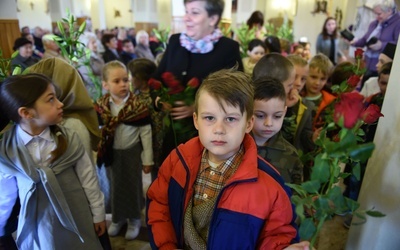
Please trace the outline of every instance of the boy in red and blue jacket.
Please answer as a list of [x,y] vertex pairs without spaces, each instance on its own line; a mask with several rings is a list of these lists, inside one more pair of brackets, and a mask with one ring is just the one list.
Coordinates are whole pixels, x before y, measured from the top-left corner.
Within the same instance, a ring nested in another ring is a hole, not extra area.
[[268,163],[257,155],[257,148],[255,142],[248,134],[251,130],[254,122],[253,113],[253,103],[254,91],[249,77],[242,72],[230,70],[222,70],[207,76],[196,95],[193,121],[200,135],[177,147],[166,159],[161,167],[157,178],[150,187],[147,194],[147,223],[150,236],[150,242],[153,249],[281,249],[308,249],[308,242],[289,245],[298,241],[294,212],[290,199],[290,189],[286,187],[278,172]]

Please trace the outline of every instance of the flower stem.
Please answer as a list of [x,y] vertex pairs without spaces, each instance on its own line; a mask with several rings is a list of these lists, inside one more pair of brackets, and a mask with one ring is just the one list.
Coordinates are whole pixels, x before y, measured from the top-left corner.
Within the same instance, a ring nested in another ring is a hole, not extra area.
[[313,249],[316,240],[323,225],[327,217],[327,216],[325,213],[320,220],[319,220],[316,231],[315,232],[313,235],[312,240],[311,238],[310,247],[308,248]]
[[174,137],[174,141],[175,147],[178,146],[177,144],[176,131],[175,133],[174,121],[171,115],[169,114],[171,121],[171,125]]

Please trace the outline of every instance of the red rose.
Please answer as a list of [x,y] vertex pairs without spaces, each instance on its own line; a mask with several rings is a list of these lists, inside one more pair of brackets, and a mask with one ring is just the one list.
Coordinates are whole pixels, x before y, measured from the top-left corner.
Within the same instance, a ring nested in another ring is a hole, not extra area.
[[352,75],[348,80],[347,78],[347,83],[350,87],[354,87],[353,88],[357,86],[361,79],[360,76],[356,75]]
[[162,74],[162,78],[164,81],[164,82],[168,87],[173,88],[179,85],[180,84],[179,81],[176,80],[174,76],[171,72],[166,72]]
[[353,128],[357,122],[363,109],[363,103],[364,97],[358,93],[354,92],[350,92],[352,93],[344,93],[340,96],[340,100],[339,102],[335,104],[334,113],[334,120],[337,124],[339,122],[341,117],[343,117],[344,124],[343,124],[345,128]]
[[360,118],[367,124],[372,124],[376,122],[377,121],[379,117],[383,117],[383,115],[380,111],[380,107],[374,104],[370,104],[360,115]]
[[187,85],[192,88],[197,88],[199,85],[199,80],[195,77],[193,78],[189,81]]
[[363,57],[363,53],[364,53],[363,49],[359,48],[358,47],[355,51],[355,55],[354,53],[356,59],[361,59]]
[[170,95],[172,95],[180,93],[184,91],[184,87],[182,85],[178,85],[174,87],[169,90],[168,93]]
[[155,90],[159,90],[160,89],[162,85],[160,81],[153,79],[155,78],[150,78],[148,82],[148,84],[151,88]]

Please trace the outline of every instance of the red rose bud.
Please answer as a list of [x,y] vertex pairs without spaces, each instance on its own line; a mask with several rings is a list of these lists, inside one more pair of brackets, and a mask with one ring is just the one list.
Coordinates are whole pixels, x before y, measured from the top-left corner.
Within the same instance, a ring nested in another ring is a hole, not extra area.
[[384,116],[380,111],[380,107],[374,104],[371,104],[361,113],[360,118],[367,124],[372,124],[376,122],[377,121],[379,117],[383,117]]
[[353,75],[348,79],[347,78],[347,83],[350,87],[354,87],[353,88],[357,86],[361,79],[358,75]]
[[177,94],[182,92],[184,91],[184,87],[180,85],[179,85],[175,86],[176,87],[170,89],[168,92],[169,95]]
[[164,81],[164,82],[168,87],[173,88],[179,85],[180,84],[179,81],[176,80],[174,75],[170,72],[166,72],[162,74],[162,78]]
[[199,85],[199,80],[195,77],[193,78],[189,81],[187,85],[192,88],[197,88]]
[[355,51],[355,58],[357,59],[361,59],[363,56],[364,51],[360,48],[357,48]]
[[334,113],[334,120],[337,124],[339,122],[341,117],[343,117],[344,124],[344,127],[349,129],[354,127],[358,120],[362,111],[363,111],[363,103],[364,97],[358,93],[354,92],[351,93],[343,93],[340,98],[339,102],[335,104]]
[[155,78],[150,78],[152,79],[149,79],[148,84],[151,88],[155,90],[159,90],[161,87],[161,82],[157,80],[153,79]]

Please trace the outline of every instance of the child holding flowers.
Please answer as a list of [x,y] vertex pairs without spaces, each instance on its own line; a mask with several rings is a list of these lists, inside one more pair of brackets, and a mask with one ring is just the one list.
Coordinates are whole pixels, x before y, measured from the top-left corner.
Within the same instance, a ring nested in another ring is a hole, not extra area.
[[[150,79],[149,82],[150,87],[155,90],[157,95],[156,102],[156,107],[162,107],[162,110],[166,111],[169,115],[165,116],[163,121],[164,125],[164,137],[162,149],[162,160],[166,157],[175,146],[195,136],[197,133],[194,127],[192,119],[181,117],[181,111],[186,107],[193,105],[194,100],[194,96],[200,83],[198,78],[194,77],[187,82],[186,87],[179,81],[175,77],[171,72],[164,72],[161,76],[163,83],[154,79]],[[178,109],[182,106],[182,110]]]

